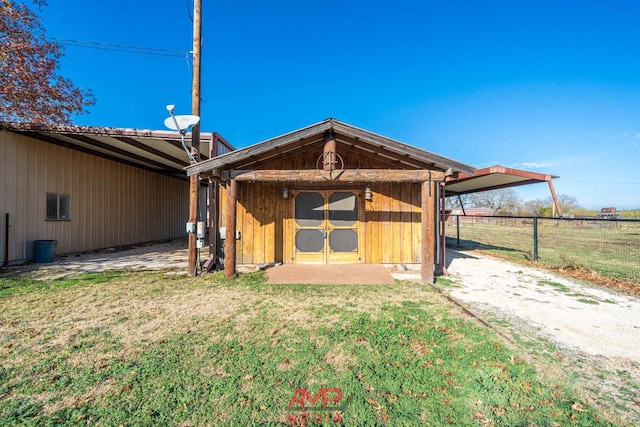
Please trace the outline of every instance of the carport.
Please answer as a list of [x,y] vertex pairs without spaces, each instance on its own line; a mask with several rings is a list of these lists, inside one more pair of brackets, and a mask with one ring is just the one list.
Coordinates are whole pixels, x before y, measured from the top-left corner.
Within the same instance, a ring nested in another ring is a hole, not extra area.
[[448,196],[458,196],[464,213],[464,207],[460,198],[461,195],[531,184],[544,183],[548,184],[554,204],[555,213],[559,216],[563,215],[552,182],[553,179],[559,178],[559,176],[538,173],[495,165],[487,168],[477,169],[474,174],[461,173],[456,177],[448,177],[445,183],[445,189]]

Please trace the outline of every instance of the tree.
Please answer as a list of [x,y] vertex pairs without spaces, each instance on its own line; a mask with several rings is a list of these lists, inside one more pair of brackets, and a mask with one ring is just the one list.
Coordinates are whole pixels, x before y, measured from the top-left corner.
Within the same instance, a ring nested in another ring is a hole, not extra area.
[[[13,2],[9,0],[0,0],[0,122],[34,123],[47,125],[54,124],[71,125],[71,115],[87,113],[85,108],[96,103],[91,91],[75,87],[71,81],[58,74],[60,58],[64,55],[61,46],[46,40],[44,28],[41,23],[41,17],[22,2]],[[32,0],[33,7],[39,11],[46,5],[46,0]]]
[[545,208],[551,211],[551,207],[547,203],[545,200],[539,199],[531,200],[525,202],[524,207],[525,212],[530,215],[539,216],[544,216]]
[[[575,197],[563,194],[558,194],[557,199],[563,214],[568,214],[573,212],[581,208],[581,207],[578,201]],[[553,200],[550,195],[546,200],[549,205],[553,205]]]
[[[552,216],[553,212],[553,198],[550,196],[544,199],[538,199],[527,201],[524,206],[527,213],[532,215],[541,216]],[[564,216],[565,215],[571,213],[576,213],[581,207],[576,198],[568,195],[560,194],[557,197],[561,209]]]
[[464,194],[459,196],[448,196],[445,201],[445,205],[447,209],[459,209],[463,207],[469,206],[471,203],[469,194]]
[[482,208],[490,208],[497,214],[513,214],[517,212],[522,204],[520,198],[517,194],[516,191],[510,188],[501,189],[493,190],[470,194],[469,199],[473,207]]

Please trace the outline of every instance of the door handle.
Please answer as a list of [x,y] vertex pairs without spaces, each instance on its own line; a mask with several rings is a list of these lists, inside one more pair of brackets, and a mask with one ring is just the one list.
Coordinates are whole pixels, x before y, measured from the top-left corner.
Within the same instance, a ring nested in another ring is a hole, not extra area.
[[323,230],[323,238],[325,238],[326,240],[327,235],[327,231],[325,230]]

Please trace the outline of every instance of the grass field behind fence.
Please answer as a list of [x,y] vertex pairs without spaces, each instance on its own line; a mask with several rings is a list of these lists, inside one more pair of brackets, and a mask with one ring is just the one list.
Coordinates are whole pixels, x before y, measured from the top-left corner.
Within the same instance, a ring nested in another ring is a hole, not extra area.
[[[263,273],[247,274],[234,281],[218,274],[196,279],[160,272],[112,272],[79,276],[71,280],[40,281],[0,276],[0,425],[192,426],[201,425],[255,426],[300,425],[394,426],[577,425],[611,425],[566,386],[543,376],[493,332],[467,318],[430,286],[403,281],[391,286],[334,286],[266,285]],[[316,395],[326,389],[334,410],[324,412]],[[300,388],[311,393],[303,400]]]
[[[563,267],[591,269],[605,276],[620,279],[625,279],[640,283],[640,221],[580,220],[538,218],[538,261],[553,267]],[[523,259],[534,260],[533,218],[489,217],[460,217],[459,228],[460,245],[464,247],[484,249],[498,254]],[[456,245],[457,231],[456,218],[451,216],[446,225],[446,235],[448,239],[448,245]]]

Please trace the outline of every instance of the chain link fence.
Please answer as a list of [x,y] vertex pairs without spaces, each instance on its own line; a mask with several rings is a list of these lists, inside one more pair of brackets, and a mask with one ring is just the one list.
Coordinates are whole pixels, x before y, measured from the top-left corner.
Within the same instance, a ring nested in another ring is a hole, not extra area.
[[589,269],[608,277],[628,280],[640,284],[640,220],[627,220],[580,218],[553,218],[502,216],[471,216],[449,215],[446,220],[446,228],[447,246],[486,250],[501,255],[541,262],[549,266],[582,269]]

